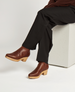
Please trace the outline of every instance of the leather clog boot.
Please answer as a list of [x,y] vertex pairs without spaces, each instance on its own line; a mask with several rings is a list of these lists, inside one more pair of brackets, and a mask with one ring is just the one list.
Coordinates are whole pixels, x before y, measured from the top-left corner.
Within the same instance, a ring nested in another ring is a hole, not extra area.
[[6,54],[5,56],[8,60],[9,59],[13,61],[17,61],[16,62],[21,60],[21,61],[25,62],[30,55],[30,50],[22,46],[19,48],[19,49],[11,53]]
[[31,79],[39,78],[41,74],[43,75],[47,75],[48,70],[49,66],[47,63],[43,62],[40,61],[36,68],[30,73],[28,74],[28,78],[33,78]]

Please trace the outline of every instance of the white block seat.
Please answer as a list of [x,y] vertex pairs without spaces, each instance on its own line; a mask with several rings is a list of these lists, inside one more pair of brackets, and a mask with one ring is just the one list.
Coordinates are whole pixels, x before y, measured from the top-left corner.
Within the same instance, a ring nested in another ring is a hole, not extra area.
[[52,38],[53,46],[49,54],[49,59],[48,63],[51,65],[53,65],[67,68],[68,67],[73,66],[71,65],[75,64],[75,23],[69,23],[71,24],[62,25],[58,25],[52,28],[53,34],[52,33]]

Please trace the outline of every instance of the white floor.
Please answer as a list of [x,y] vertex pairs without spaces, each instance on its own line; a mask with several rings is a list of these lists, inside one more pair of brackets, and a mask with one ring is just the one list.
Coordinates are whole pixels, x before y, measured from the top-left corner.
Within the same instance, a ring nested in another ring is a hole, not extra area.
[[[51,66],[50,64],[49,69],[47,75],[42,75],[37,79],[30,79],[28,78],[28,74],[33,70],[34,70],[38,63],[33,57],[30,57],[33,55],[30,56],[26,62],[22,62],[22,61],[17,62],[11,61],[5,58],[5,54],[10,51],[11,52],[16,49],[13,48],[9,49],[10,48],[5,49],[3,48],[1,49],[0,50],[0,57],[1,55],[0,60],[0,92],[75,92],[75,65],[72,66],[68,68],[64,68],[55,66]],[[31,51],[32,53],[30,54],[36,53],[36,51]]]

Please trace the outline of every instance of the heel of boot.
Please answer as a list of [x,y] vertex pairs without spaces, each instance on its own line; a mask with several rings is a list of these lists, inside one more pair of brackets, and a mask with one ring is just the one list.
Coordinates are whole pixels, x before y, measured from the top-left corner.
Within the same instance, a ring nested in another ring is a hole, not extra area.
[[21,59],[21,61],[26,62],[26,61],[28,57],[25,57]]
[[43,70],[42,75],[47,75],[48,69],[44,71]]

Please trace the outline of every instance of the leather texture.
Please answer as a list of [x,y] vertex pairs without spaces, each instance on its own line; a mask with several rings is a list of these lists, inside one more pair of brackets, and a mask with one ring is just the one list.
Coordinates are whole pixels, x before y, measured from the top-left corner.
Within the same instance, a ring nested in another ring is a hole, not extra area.
[[22,46],[19,48],[19,49],[11,53],[6,54],[6,56],[14,59],[20,59],[21,58],[30,56],[30,50]]
[[39,61],[39,63],[35,69],[30,73],[29,72],[28,77],[35,77],[39,76],[41,72],[48,69],[49,67],[49,65],[47,63]]

